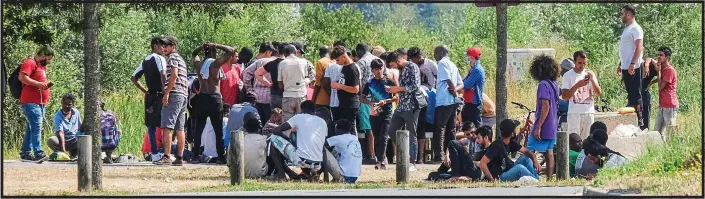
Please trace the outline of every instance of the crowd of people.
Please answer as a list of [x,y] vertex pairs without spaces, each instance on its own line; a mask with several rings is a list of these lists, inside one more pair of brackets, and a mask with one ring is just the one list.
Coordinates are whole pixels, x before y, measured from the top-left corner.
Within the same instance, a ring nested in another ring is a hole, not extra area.
[[[591,129],[580,129],[581,114],[595,112],[593,98],[602,94],[597,75],[588,69],[588,52],[578,51],[559,65],[551,56],[536,56],[529,68],[529,74],[537,83],[535,120],[525,147],[515,140],[520,121],[510,119],[502,120],[496,128],[494,104],[485,92],[486,73],[481,63],[482,53],[479,47],[470,47],[465,53],[465,78],[449,56],[451,52],[446,45],[435,46],[430,59],[419,47],[402,48],[388,52],[381,46],[370,47],[363,43],[356,44],[352,50],[342,41],[333,42],[333,47],[319,46],[319,59],[312,62],[302,57],[307,53],[302,42],[265,42],[260,44],[256,55],[247,47],[238,50],[230,46],[207,42],[191,51],[192,63],[186,63],[179,53],[177,37],[153,37],[150,44],[151,53],[142,60],[130,79],[144,96],[144,124],[147,128],[144,146],[145,158],[159,165],[182,166],[184,162],[225,164],[230,131],[245,131],[245,153],[247,176],[279,180],[288,178],[316,180],[326,164],[323,157],[332,153],[344,182],[354,183],[360,176],[363,164],[375,165],[375,169],[385,169],[394,159],[397,130],[407,130],[409,135],[411,171],[415,171],[415,164],[440,164],[439,170],[428,175],[431,180],[537,181],[543,168],[535,153],[541,153],[545,159],[547,180],[554,174],[554,150],[560,119],[559,111],[567,112],[567,130],[570,136],[570,155],[571,175],[592,178],[599,168],[624,164],[624,157],[606,147],[607,129],[604,123],[592,121]],[[659,84],[659,105],[655,128],[662,133],[666,125],[674,125],[678,103],[676,94],[677,74],[669,61],[672,51],[667,47],[658,48],[658,58],[642,60],[643,29],[635,22],[635,8],[627,6],[622,9],[622,20],[627,26],[620,40],[620,72],[629,97],[628,105],[636,108],[641,127],[647,128],[651,98],[648,89],[654,82]],[[34,57],[26,59],[21,66],[19,78],[25,85],[20,100],[28,123],[21,154],[21,159],[34,160],[44,158],[39,139],[44,108],[48,101],[50,84],[45,71],[53,56],[52,48],[42,47]],[[56,135],[47,142],[54,151],[76,154],[76,136],[81,134],[81,114],[73,105],[75,97],[69,93],[62,97],[62,108],[55,114],[54,125]],[[103,149],[109,153],[118,146],[120,134],[113,111],[102,111]],[[514,161],[508,155],[517,152],[523,154]],[[301,168],[301,173],[294,172],[288,165]],[[501,138],[493,141],[495,129]],[[358,134],[365,134],[364,140],[358,139]],[[188,65],[196,70],[189,74]],[[428,142],[431,153],[426,155]],[[139,81],[144,76],[145,86]]]

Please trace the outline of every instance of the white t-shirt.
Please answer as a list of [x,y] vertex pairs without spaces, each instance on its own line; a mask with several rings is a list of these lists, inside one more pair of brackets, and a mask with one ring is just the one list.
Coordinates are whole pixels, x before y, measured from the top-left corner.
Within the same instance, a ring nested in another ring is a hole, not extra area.
[[[333,62],[327,66],[324,76],[330,78],[330,82],[336,82],[340,81],[341,77],[342,66],[339,65]],[[339,105],[338,97],[337,93],[337,89],[331,88],[330,105],[330,107],[338,107]]]
[[[571,99],[569,101],[569,108],[568,113],[595,113],[593,96],[594,94],[594,88],[590,82],[588,85],[578,88]],[[576,73],[575,70],[570,70],[563,75],[562,80],[561,89],[571,89],[574,85],[580,81],[584,81],[584,79],[588,73],[585,69],[580,73]],[[595,78],[596,83],[597,81],[597,77],[592,77]]]
[[348,177],[359,177],[361,172],[362,160],[362,155],[361,146],[358,140],[358,137],[350,134],[340,135],[331,137],[327,139],[328,144],[333,147],[335,151],[340,154],[335,157],[339,157],[338,160],[343,176]]
[[[201,146],[204,147],[203,155],[214,157],[218,156],[216,147],[215,143],[216,141],[215,136],[215,132],[213,126],[212,126],[210,118],[208,118],[207,121],[206,125],[203,131],[201,138]],[[223,138],[220,139],[225,139],[225,133],[226,125],[228,121],[228,118],[223,118]]]
[[297,132],[296,139],[298,156],[312,161],[322,161],[322,152],[326,136],[328,131],[326,122],[318,116],[306,114],[296,114],[286,122]]
[[[643,42],[644,33],[640,25],[634,23],[625,28],[620,38],[619,49],[619,55],[621,64],[621,68],[624,70],[628,69],[632,61],[636,48],[635,41],[641,39]],[[642,51],[636,63],[635,68],[639,68],[643,60],[643,51]]]

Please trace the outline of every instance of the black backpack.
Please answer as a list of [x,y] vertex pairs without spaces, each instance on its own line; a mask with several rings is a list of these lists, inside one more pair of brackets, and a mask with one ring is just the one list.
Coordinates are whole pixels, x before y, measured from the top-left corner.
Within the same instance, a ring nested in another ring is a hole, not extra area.
[[[10,88],[10,92],[12,96],[16,99],[20,99],[20,98],[24,85],[19,79],[19,73],[22,63],[20,63],[16,69],[11,73],[8,80],[8,84]],[[35,63],[35,67],[33,71],[29,76],[33,75],[34,71],[36,71],[37,66]]]

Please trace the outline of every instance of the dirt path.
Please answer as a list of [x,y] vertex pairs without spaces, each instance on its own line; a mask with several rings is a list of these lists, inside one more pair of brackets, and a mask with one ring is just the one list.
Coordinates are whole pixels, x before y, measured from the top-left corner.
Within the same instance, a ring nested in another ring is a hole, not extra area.
[[[229,176],[226,166],[210,165],[187,165],[183,167],[139,166],[103,166],[103,187],[106,192],[114,192],[118,194],[144,194],[171,193],[196,190],[202,188],[229,184]],[[77,190],[77,173],[76,164],[58,163],[50,163],[38,164],[15,161],[4,161],[3,166],[3,189],[5,195],[56,195],[69,194]],[[373,166],[365,165],[362,172],[362,176],[357,182],[362,183],[382,183],[395,181],[395,174],[394,165],[388,166],[387,170],[375,170]],[[417,171],[411,173],[411,181],[420,181],[425,178],[429,172],[436,170],[437,165],[417,165]]]

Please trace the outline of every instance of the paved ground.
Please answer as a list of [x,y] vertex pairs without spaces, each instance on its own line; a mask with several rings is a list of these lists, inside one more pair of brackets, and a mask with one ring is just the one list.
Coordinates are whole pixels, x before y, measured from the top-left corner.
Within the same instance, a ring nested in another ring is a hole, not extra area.
[[[167,194],[164,195],[187,196],[425,196],[423,195],[432,196],[569,196],[582,195],[583,187],[522,187],[518,188],[470,188],[448,189],[355,189],[333,190],[303,190],[281,191],[253,191],[231,192],[213,192],[191,193]],[[150,195],[154,197],[159,195]]]

